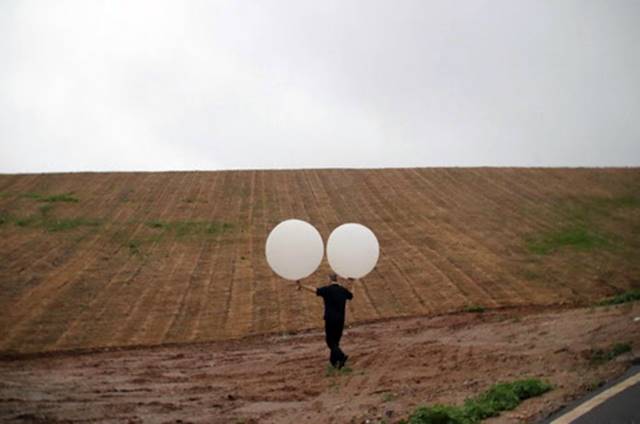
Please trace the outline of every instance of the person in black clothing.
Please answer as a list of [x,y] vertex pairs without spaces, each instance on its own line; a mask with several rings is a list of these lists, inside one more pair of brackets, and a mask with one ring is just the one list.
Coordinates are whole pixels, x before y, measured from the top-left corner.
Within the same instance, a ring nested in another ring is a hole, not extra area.
[[323,298],[324,304],[324,312],[326,343],[330,350],[330,362],[332,366],[340,369],[346,364],[348,357],[340,348],[339,344],[343,332],[345,319],[345,309],[346,301],[353,298],[352,293],[347,289],[338,283],[337,274],[330,274],[330,278],[331,284],[316,289],[312,287],[303,285],[298,281],[298,289],[303,288]]

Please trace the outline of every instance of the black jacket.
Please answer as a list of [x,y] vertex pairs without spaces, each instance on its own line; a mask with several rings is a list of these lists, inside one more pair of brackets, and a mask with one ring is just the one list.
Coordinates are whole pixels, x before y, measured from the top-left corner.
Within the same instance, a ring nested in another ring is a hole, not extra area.
[[344,321],[345,315],[345,309],[346,301],[352,299],[353,295],[350,291],[338,284],[335,283],[316,289],[316,294],[324,299],[324,319],[334,321]]

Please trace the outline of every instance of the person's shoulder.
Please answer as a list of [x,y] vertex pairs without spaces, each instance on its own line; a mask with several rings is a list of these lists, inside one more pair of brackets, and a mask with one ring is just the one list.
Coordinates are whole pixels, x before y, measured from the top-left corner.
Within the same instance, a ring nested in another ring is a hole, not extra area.
[[343,287],[344,293],[348,299],[354,298],[353,297],[353,295],[351,291],[345,287]]
[[321,296],[329,290],[330,290],[330,286],[323,286],[316,289],[316,294],[319,296]]
[[349,289],[342,285],[338,284],[337,283],[335,288],[336,292],[339,292],[348,296],[349,295],[351,295],[351,293],[349,290]]

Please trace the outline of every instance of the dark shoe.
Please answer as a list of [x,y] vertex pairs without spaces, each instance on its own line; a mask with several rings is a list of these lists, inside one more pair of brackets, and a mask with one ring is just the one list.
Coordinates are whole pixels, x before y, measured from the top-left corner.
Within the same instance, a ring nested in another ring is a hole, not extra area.
[[338,369],[342,369],[345,365],[348,359],[348,355],[344,355],[343,359],[340,361],[338,361],[337,367]]

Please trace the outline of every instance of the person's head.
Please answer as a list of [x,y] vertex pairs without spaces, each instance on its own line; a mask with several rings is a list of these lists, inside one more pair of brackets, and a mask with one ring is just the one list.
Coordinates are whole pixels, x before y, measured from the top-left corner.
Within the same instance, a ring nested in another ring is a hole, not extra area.
[[331,273],[330,275],[329,273],[329,278],[332,283],[337,283],[338,281],[338,277],[336,273]]

